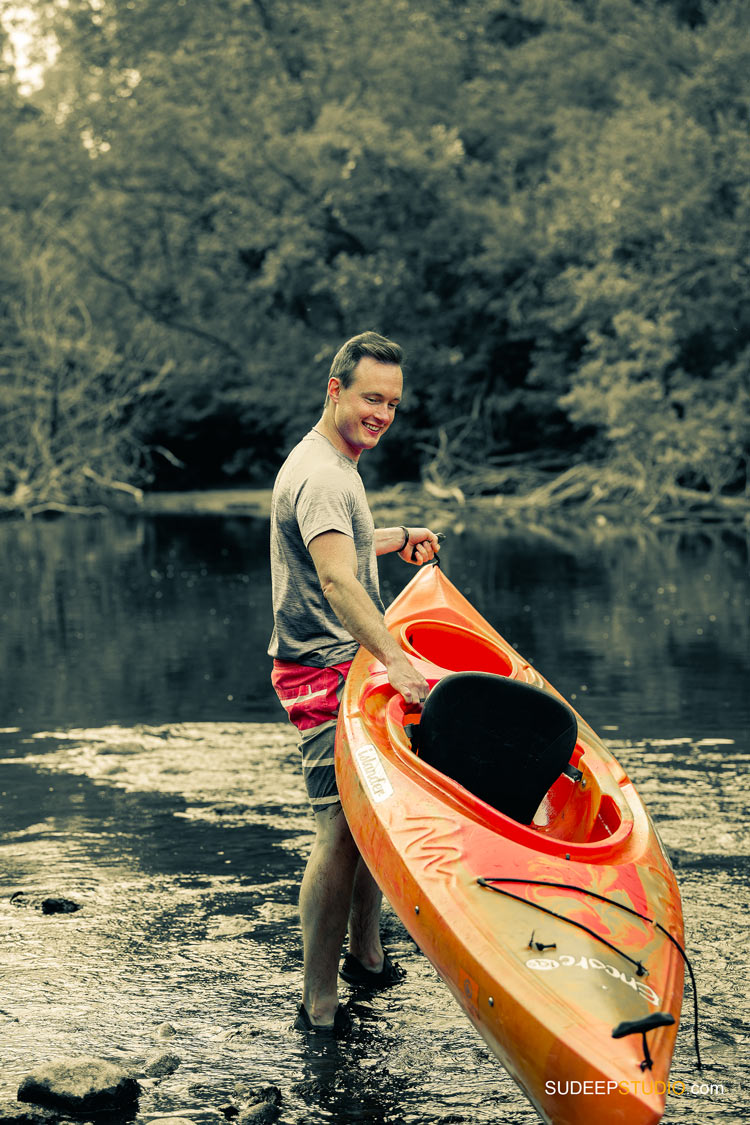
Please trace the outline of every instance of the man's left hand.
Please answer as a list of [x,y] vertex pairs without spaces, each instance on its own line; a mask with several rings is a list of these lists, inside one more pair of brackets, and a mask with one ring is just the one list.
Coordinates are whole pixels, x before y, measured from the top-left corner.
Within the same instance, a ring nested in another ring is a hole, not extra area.
[[404,548],[398,553],[405,562],[420,566],[434,558],[439,550],[438,534],[424,527],[408,528],[409,538]]

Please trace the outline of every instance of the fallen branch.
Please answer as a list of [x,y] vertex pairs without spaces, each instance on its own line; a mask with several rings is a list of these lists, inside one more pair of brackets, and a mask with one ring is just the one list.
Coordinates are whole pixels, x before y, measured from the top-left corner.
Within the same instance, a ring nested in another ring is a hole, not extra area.
[[137,487],[121,481],[107,479],[96,472],[88,466],[84,466],[81,471],[82,475],[91,480],[100,487],[124,492],[132,496],[137,504],[142,504],[144,495],[143,490]]
[[91,516],[108,514],[109,510],[105,505],[87,506],[68,504],[55,501],[45,501],[23,509],[23,515],[28,519],[49,512],[57,512],[63,514],[71,514]]

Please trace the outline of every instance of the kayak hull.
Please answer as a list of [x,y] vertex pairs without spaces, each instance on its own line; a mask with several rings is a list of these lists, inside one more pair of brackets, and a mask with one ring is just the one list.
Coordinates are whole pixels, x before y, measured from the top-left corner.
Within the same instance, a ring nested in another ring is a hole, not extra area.
[[[580,717],[573,761],[579,780],[562,775],[542,801],[531,825],[514,821],[414,754],[408,727],[420,719],[389,686],[383,665],[361,648],[347,678],[337,729],[336,766],[341,802],[361,854],[389,902],[484,1040],[547,1122],[563,1125],[586,1122],[646,1125],[662,1117],[682,1000],[683,978],[681,904],[675,877],[649,816],[624,770]],[[557,693],[468,603],[437,566],[422,569],[386,612],[386,624],[433,686],[456,671],[485,671]],[[624,1021],[640,1021],[659,1012],[675,1020],[646,1034],[637,1033],[614,1039],[611,1032]],[[465,752],[471,753],[471,716],[467,716]]]

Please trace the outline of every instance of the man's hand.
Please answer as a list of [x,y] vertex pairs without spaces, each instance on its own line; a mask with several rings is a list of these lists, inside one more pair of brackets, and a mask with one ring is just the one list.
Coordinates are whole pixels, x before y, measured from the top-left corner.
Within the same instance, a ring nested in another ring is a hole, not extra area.
[[439,539],[436,533],[425,527],[408,528],[409,536],[407,543],[399,553],[400,557],[406,562],[420,566],[434,558],[439,549]]
[[429,686],[427,681],[411,662],[401,649],[392,658],[386,661],[386,668],[389,682],[396,692],[402,695],[406,703],[419,705],[423,704],[429,691]]

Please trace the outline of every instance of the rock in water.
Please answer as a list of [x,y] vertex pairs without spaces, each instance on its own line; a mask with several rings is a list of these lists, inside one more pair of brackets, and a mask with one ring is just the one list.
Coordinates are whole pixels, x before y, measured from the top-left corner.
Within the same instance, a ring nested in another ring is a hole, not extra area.
[[239,1125],[269,1125],[276,1120],[280,1112],[281,1093],[277,1086],[266,1086],[248,1095],[248,1099],[241,1108],[237,1120]]
[[77,1113],[91,1113],[131,1109],[137,1104],[140,1088],[137,1082],[118,1066],[105,1060],[87,1057],[57,1059],[41,1067],[22,1081],[17,1094],[18,1100]]
[[157,1052],[148,1056],[145,1061],[144,1072],[149,1077],[161,1078],[171,1074],[180,1066],[181,1059],[178,1055],[167,1052]]
[[63,897],[46,897],[41,904],[41,909],[44,914],[71,913],[78,911],[82,907],[78,903]]
[[159,1125],[194,1125],[194,1122],[189,1118],[175,1116],[173,1117],[159,1118]]
[[33,1106],[10,1100],[0,1099],[0,1125],[55,1125],[60,1119],[59,1113],[37,1106]]

